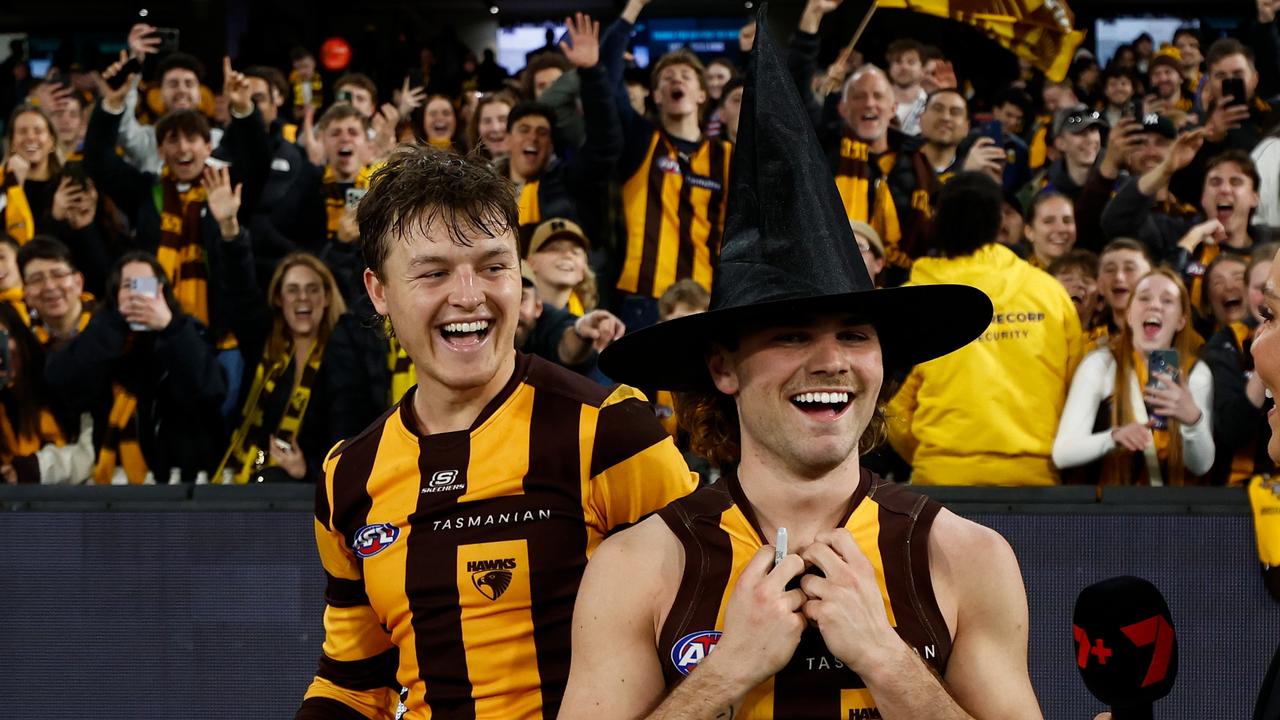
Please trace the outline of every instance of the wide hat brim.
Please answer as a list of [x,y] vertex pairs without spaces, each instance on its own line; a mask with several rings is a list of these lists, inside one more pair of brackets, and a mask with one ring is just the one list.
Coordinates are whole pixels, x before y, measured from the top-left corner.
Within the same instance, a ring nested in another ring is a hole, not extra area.
[[605,349],[598,360],[601,371],[611,379],[647,390],[702,391],[714,389],[706,362],[712,341],[765,329],[783,322],[802,321],[824,314],[847,313],[876,327],[887,373],[943,356],[973,342],[990,324],[994,309],[986,293],[967,285],[939,284],[879,289],[787,299],[719,309],[674,319],[628,334]]

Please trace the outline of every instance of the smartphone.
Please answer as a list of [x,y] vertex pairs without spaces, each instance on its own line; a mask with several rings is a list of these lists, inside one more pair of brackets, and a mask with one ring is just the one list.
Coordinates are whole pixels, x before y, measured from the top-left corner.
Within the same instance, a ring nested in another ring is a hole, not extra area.
[[273,442],[277,448],[283,452],[289,452],[292,448],[291,444],[285,441],[278,438],[273,438]]
[[1132,98],[1123,105],[1121,116],[1125,119],[1140,120],[1142,116],[1141,109],[1141,102],[1136,98]]
[[351,92],[346,90],[341,90],[336,93],[336,102],[351,104],[352,102],[353,96]]
[[0,327],[0,386],[6,385],[12,380],[11,367],[11,360],[9,344],[9,333]]
[[[1179,381],[1180,375],[1179,354],[1177,350],[1169,349],[1152,350],[1148,357],[1147,366],[1148,374],[1147,387],[1160,387],[1161,383],[1155,375],[1160,374],[1170,375],[1175,382]],[[1151,428],[1156,429],[1164,429],[1168,427],[1167,419],[1162,416],[1152,413],[1148,406],[1148,413],[1151,420]]]
[[777,531],[775,543],[775,550],[773,567],[777,567],[785,558],[788,553],[788,530],[784,527],[780,527]]
[[358,205],[363,196],[367,193],[367,189],[363,188],[357,188],[353,187],[347,189],[345,196],[347,209],[354,211]]
[[1244,80],[1240,78],[1228,78],[1221,81],[1221,97],[1232,96],[1231,105],[1242,105],[1246,104],[1246,94]]
[[131,74],[140,74],[143,70],[142,63],[136,58],[129,58],[127,61],[116,74],[106,79],[108,86],[113,89],[118,89],[124,85]]
[[[126,280],[124,283],[125,288],[132,293],[149,297],[157,297],[158,293],[158,280],[154,277],[137,277]],[[145,332],[151,330],[146,324],[131,322],[129,324],[130,329],[137,332]]]
[[179,28],[158,27],[153,34],[161,40],[157,48],[157,55],[163,55],[178,51],[179,47]]
[[63,166],[62,175],[71,179],[71,182],[83,189],[87,190],[88,186],[88,178],[83,166],[83,162],[79,160],[70,160]]
[[1005,137],[1001,121],[997,120],[992,120],[983,124],[980,129],[981,136],[990,138],[996,146],[1003,146]]

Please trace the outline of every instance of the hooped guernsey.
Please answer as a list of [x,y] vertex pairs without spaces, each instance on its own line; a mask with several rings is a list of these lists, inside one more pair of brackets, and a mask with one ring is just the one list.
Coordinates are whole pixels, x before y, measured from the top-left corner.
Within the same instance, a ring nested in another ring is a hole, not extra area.
[[694,489],[696,480],[640,393],[624,385],[608,389],[538,358],[520,354],[513,377],[468,430],[422,436],[414,429],[412,391],[362,434],[335,448],[325,462],[325,482],[318,488],[315,524],[319,553],[327,576],[324,653],[296,718],[394,718],[400,687],[407,687],[406,719],[555,719],[569,673],[572,609],[587,559],[607,533],[630,524]]
[[[668,691],[683,680],[716,645],[724,628],[725,607],[742,571],[766,540],[736,478],[730,474],[661,510],[659,515],[684,547],[685,559],[682,579],[672,606],[660,632],[657,650]],[[941,506],[928,498],[888,482],[864,469],[842,525],[872,564],[890,625],[939,677],[944,676],[953,644],[935,596],[929,572],[928,535]],[[881,718],[880,712],[864,681],[828,650],[819,631],[811,626],[803,631],[800,642],[787,666],[747,695],[734,720],[833,720]]]

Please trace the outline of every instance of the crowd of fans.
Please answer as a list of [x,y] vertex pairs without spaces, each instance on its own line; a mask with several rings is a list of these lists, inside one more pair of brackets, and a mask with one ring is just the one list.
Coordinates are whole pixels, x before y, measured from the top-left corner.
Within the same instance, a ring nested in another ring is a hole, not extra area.
[[[295,50],[291,69],[222,63],[220,89],[199,59],[177,51],[161,54],[155,27],[136,25],[117,61],[99,71],[25,80],[5,127],[0,259],[0,328],[6,333],[0,474],[6,482],[83,483],[315,481],[326,450],[376,419],[415,383],[412,365],[376,316],[365,292],[356,208],[379,164],[401,142],[483,155],[517,194],[525,279],[517,344],[604,383],[595,354],[625,332],[706,308],[716,269],[743,90],[741,67],[679,49],[637,69],[627,43],[647,0],[632,0],[607,28],[583,15],[568,19],[564,42],[532,53],[524,70],[511,78],[493,60],[465,63],[460,95],[437,94],[406,79],[390,91],[355,71],[328,82],[307,50]],[[1273,0],[1260,0],[1235,38],[1182,29],[1159,48],[1145,35],[1105,59],[1080,51],[1065,82],[1048,81],[1024,61],[1022,77],[992,97],[978,97],[939,50],[902,37],[891,44],[880,66],[849,51],[820,68],[818,33],[835,0],[809,0],[789,48],[788,64],[826,154],[863,258],[879,286],[963,281],[986,289],[996,307],[991,328],[966,350],[902,373],[887,401],[890,443],[867,461],[899,480],[952,484],[1240,484],[1269,467],[1263,386],[1252,371],[1249,343],[1266,316],[1261,289],[1278,246],[1267,242],[1280,219],[1280,42]],[[656,414],[680,441],[678,397],[649,392]],[[715,469],[689,452],[690,465],[713,477]],[[746,25],[739,42],[749,52],[756,28]]]

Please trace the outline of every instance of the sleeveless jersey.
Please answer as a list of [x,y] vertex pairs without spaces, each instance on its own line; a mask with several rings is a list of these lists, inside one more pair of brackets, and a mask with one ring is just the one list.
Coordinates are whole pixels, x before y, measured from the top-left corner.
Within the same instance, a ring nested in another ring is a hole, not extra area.
[[[685,549],[685,566],[679,591],[660,632],[658,650],[668,690],[681,681],[714,646],[723,628],[725,607],[742,570],[764,543],[759,526],[735,476],[728,476],[658,511]],[[864,470],[844,525],[874,567],[889,623],[940,677],[945,671],[952,645],[948,629],[934,596],[929,573],[928,533],[941,506],[927,497],[909,491]],[[792,658],[783,670],[748,694],[735,718],[740,720],[880,718],[880,714],[865,683],[829,651],[816,627],[806,629]]]

